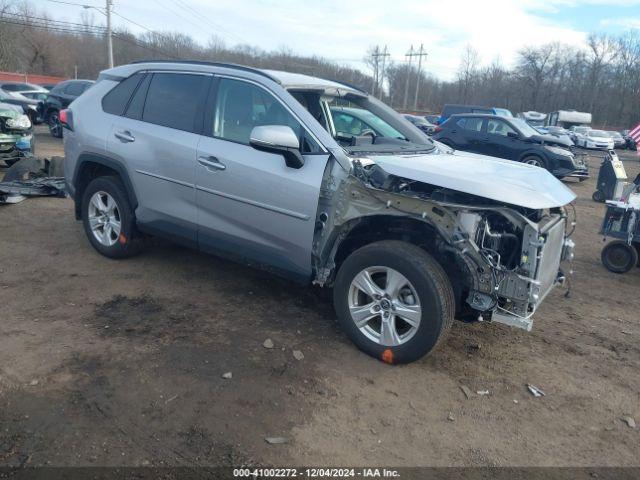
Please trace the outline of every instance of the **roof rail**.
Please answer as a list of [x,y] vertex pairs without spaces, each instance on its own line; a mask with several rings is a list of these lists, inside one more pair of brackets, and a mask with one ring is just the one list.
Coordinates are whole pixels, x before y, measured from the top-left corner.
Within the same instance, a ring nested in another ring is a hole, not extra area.
[[277,83],[281,83],[278,79],[259,69],[236,64],[220,62],[213,62],[194,60],[160,60],[153,59],[149,60],[140,60],[132,62],[132,64],[153,63],[170,63],[181,64],[198,65],[220,67],[241,70],[263,76]]

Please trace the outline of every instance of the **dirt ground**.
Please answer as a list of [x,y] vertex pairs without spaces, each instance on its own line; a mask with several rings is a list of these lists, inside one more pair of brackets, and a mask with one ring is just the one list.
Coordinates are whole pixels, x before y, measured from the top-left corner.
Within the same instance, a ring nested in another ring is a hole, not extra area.
[[[158,240],[134,260],[116,261],[99,256],[90,246],[79,223],[75,222],[70,199],[42,198],[0,208],[0,465],[125,466],[273,464],[277,465],[504,466],[624,466],[640,464],[640,428],[631,428],[620,419],[627,414],[640,423],[640,268],[622,276],[606,272],[600,261],[602,238],[597,234],[604,207],[591,201],[599,160],[597,154],[589,158],[593,176],[587,183],[567,182],[577,194],[578,227],[573,237],[577,245],[571,298],[558,288],[546,300],[530,333],[493,323],[456,324],[446,342],[429,357],[408,366],[389,366],[359,353],[339,330],[330,303],[317,293],[263,273]],[[40,129],[38,147],[41,155],[61,154],[62,144]],[[627,154],[627,172],[634,176],[640,169],[637,157]],[[528,382],[542,389],[547,396],[536,399],[525,389]],[[287,437],[288,443],[272,445],[264,437]],[[475,394],[467,400],[460,387],[468,387]],[[274,340],[274,349],[262,347],[266,338]],[[303,360],[294,359],[293,350],[304,352]]]

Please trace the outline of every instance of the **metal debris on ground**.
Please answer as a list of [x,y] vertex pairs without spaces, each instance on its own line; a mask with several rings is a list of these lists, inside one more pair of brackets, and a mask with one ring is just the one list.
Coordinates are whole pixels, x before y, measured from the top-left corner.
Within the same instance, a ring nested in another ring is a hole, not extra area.
[[5,173],[4,177],[0,182],[0,204],[12,204],[21,202],[29,196],[45,196],[66,197],[65,184],[62,167],[63,157],[54,157],[47,159],[29,155],[12,165]]
[[527,384],[527,387],[530,392],[530,393],[534,395],[534,397],[540,397],[545,396],[545,393],[537,387],[533,385],[529,384]]
[[270,444],[283,444],[288,443],[288,439],[285,437],[265,437],[265,441]]
[[269,338],[267,338],[263,343],[263,347],[269,349],[275,348],[274,347],[274,342]]
[[480,390],[475,393],[480,396],[485,396],[490,394],[489,390]]

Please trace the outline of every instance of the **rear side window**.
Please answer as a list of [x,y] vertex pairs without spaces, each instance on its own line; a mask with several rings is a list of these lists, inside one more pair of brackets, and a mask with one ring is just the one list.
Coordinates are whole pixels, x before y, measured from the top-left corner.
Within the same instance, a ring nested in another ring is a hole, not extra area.
[[208,84],[209,77],[202,75],[187,74],[157,73],[152,77],[147,94],[142,117],[143,121],[180,130],[194,132],[198,113],[202,111],[205,95],[205,90]]
[[471,131],[480,132],[481,131],[483,119],[481,118],[475,118],[471,117],[465,119],[464,125],[463,129]]
[[144,75],[141,73],[137,73],[118,83],[103,99],[102,104],[103,110],[107,113],[118,115],[123,115],[131,97],[142,79]]

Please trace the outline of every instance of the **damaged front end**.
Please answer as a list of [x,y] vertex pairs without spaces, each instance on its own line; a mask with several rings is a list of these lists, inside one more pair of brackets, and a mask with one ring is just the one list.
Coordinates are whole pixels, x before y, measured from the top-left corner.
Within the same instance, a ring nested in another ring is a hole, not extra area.
[[26,156],[33,151],[33,132],[32,125],[28,117],[20,111],[12,106],[0,103],[0,160],[9,166]]
[[[325,177],[319,205],[314,248],[317,285],[331,284],[346,245],[357,246],[363,244],[362,236],[370,233],[370,241],[392,238],[403,239],[417,244],[429,252],[447,272],[455,293],[457,303],[456,314],[460,319],[491,320],[531,331],[535,311],[554,286],[566,282],[560,263],[573,258],[573,244],[567,231],[570,222],[565,204],[540,209],[515,205],[466,192],[392,174],[374,161],[366,159],[352,159],[353,168],[348,175],[342,175],[338,169],[329,169]],[[352,240],[359,234],[360,240]]]

